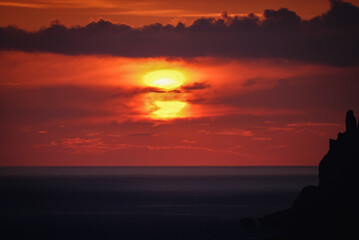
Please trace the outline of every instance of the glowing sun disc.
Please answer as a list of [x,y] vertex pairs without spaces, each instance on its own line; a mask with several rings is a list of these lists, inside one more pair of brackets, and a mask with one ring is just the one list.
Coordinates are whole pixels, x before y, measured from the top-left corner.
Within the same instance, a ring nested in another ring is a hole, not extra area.
[[144,82],[147,86],[154,87],[166,90],[166,91],[173,90],[181,86],[184,82],[184,76],[180,71],[176,70],[155,70],[157,71],[152,71],[146,74],[143,79]]
[[187,103],[186,102],[176,101],[155,101],[154,103],[158,108],[157,110],[152,113],[154,117],[162,119],[166,119],[180,117],[180,113],[182,109],[186,106]]

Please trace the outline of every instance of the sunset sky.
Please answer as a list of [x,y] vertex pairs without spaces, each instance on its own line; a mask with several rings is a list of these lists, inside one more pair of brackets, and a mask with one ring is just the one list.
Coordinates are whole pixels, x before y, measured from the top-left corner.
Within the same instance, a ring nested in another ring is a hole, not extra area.
[[0,166],[129,165],[139,166],[216,165],[317,165],[328,149],[329,138],[336,138],[337,133],[344,130],[345,111],[351,109],[359,115],[359,0],[345,2],[321,0],[252,0],[193,1],[181,0],[152,0],[132,1],[98,0],[0,1]]

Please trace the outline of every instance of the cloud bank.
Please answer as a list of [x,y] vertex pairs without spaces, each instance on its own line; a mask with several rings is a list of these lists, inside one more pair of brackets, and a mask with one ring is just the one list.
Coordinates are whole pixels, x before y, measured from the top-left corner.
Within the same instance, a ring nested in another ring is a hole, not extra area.
[[128,57],[201,57],[206,56],[244,58],[283,58],[339,66],[351,66],[359,64],[359,8],[349,3],[338,1],[331,1],[332,5],[331,9],[322,15],[309,20],[303,20],[296,13],[285,8],[277,10],[264,10],[263,20],[252,14],[242,17],[230,17],[224,13],[222,19],[206,18],[197,19],[189,27],[179,22],[176,26],[170,25],[162,25],[158,23],[138,28],[134,28],[124,24],[117,24],[103,20],[91,23],[82,27],[66,27],[56,20],[50,27],[34,32],[28,32],[13,26],[4,27],[0,28],[0,50],[18,50],[31,52],[38,51],[72,55],[93,54],[101,54]]

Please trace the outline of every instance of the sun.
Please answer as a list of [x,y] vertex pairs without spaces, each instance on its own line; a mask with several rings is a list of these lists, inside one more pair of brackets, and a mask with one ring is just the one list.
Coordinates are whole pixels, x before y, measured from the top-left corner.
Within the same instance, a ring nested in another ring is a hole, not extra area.
[[143,80],[144,84],[148,86],[158,88],[167,91],[173,90],[178,88],[183,84],[185,79],[184,74],[177,70],[167,69],[163,69],[165,70],[158,70],[152,71],[144,75]]
[[155,101],[154,103],[155,105],[158,109],[157,110],[152,112],[152,114],[155,118],[162,119],[169,119],[181,117],[181,112],[187,104],[186,102],[178,101]]
[[148,72],[143,76],[142,80],[144,85],[151,87],[161,90],[162,91],[153,91],[146,94],[145,107],[146,111],[148,111],[150,118],[155,119],[168,120],[173,119],[180,118],[184,117],[185,113],[184,109],[189,105],[184,100],[184,93],[181,91],[172,91],[180,88],[186,81],[186,77],[183,71],[176,69],[162,69],[160,70],[155,70]]

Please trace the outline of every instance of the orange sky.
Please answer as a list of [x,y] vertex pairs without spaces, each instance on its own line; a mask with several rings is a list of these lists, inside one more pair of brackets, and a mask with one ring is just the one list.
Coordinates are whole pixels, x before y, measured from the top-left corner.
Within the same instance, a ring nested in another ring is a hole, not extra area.
[[[189,23],[198,17],[204,16],[205,17],[212,16],[219,17],[224,10],[231,14],[247,14],[249,13],[262,14],[265,9],[277,9],[284,7],[297,12],[303,19],[309,19],[328,10],[330,5],[328,0],[274,0],[270,1],[266,0],[220,0],[155,0],[93,0],[89,1],[79,0],[54,0],[50,1],[40,0],[0,0],[0,26],[15,25],[30,30],[37,30],[38,28],[47,26],[53,19],[59,19],[65,24],[70,26],[77,25],[84,25],[90,22],[101,18],[108,19],[114,22],[138,26],[159,22],[165,24],[169,23],[173,24],[181,21]],[[349,0],[349,2],[359,5],[359,0]]]
[[[358,44],[359,8],[350,4],[342,3],[314,21],[302,21],[323,14],[329,9],[329,1],[268,1],[264,0],[248,1],[79,1],[39,1],[0,1],[0,166],[127,165],[165,165],[169,166],[186,165],[317,165],[328,148],[328,140],[344,129],[345,112],[351,108],[359,115]],[[193,21],[199,17],[219,16],[223,10],[235,14],[240,18],[223,17],[217,21],[208,19]],[[158,22],[175,24],[180,20],[188,26],[165,26],[137,27]],[[48,25],[52,19],[60,19],[66,26],[58,23],[40,31],[35,30]],[[268,11],[262,16],[264,9],[278,9],[285,6],[291,10]],[[117,22],[137,26],[136,29],[116,24]],[[15,24],[21,29],[2,27]],[[258,14],[258,18],[247,14],[252,12]],[[96,21],[102,17],[109,21]],[[74,28],[68,26],[82,25]],[[31,33],[22,30],[36,31]]]

